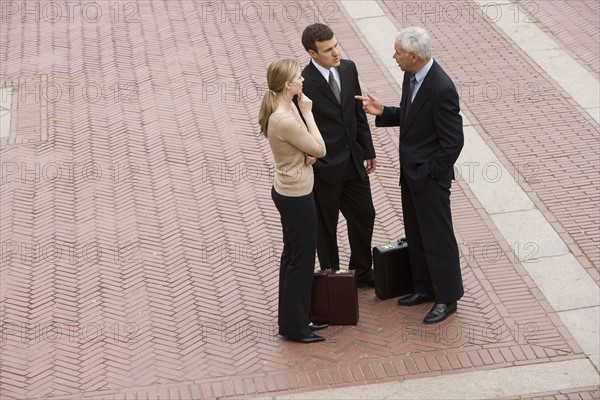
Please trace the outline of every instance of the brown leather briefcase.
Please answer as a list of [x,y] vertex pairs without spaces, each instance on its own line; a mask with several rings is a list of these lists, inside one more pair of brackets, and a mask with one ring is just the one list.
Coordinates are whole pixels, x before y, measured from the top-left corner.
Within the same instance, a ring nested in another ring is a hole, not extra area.
[[356,325],[359,317],[356,276],[353,271],[348,271],[342,270],[336,271],[330,270],[314,271],[312,286],[310,314],[310,321],[314,323],[326,323],[332,325]]

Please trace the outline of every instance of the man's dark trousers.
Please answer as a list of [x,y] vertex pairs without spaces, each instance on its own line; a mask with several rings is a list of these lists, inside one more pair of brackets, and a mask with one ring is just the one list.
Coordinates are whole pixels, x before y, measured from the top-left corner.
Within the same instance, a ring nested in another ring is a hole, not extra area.
[[354,163],[349,160],[341,180],[333,184],[320,180],[316,175],[314,186],[314,194],[318,218],[317,252],[321,269],[339,269],[339,258],[337,242],[337,227],[340,210],[346,220],[351,253],[349,269],[354,270],[359,283],[368,281],[373,275],[371,267],[372,261],[371,244],[375,215],[371,194],[369,177],[362,178],[359,174]]
[[420,192],[412,192],[404,178],[401,174],[401,195],[406,237],[410,238],[408,243],[413,277],[414,291],[418,293],[435,294],[437,303],[449,303],[461,298],[464,292],[460,270],[459,254],[456,240],[454,235],[450,209],[450,201],[451,175],[439,178],[428,178]]

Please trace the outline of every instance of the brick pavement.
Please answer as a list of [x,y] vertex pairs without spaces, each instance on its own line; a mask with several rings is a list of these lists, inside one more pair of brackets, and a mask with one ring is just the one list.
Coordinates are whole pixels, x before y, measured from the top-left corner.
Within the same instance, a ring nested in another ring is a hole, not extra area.
[[[278,394],[585,357],[573,339],[517,260],[463,180],[454,186],[453,203],[457,235],[461,248],[466,294],[455,316],[435,327],[420,324],[426,306],[400,310],[393,301],[378,301],[371,290],[360,290],[361,318],[357,327],[333,327],[324,332],[328,341],[311,347],[287,342],[276,336],[277,260],[281,248],[278,216],[269,196],[272,162],[267,143],[259,137],[256,116],[267,63],[281,56],[308,62],[298,39],[304,26],[315,21],[312,10],[279,2],[257,19],[248,1],[223,10],[202,2],[182,1],[153,2],[99,3],[104,19],[79,18],[52,23],[43,18],[24,22],[13,15],[0,29],[3,40],[0,77],[46,75],[64,90],[60,97],[50,97],[48,135],[28,144],[2,143],[2,276],[0,316],[2,323],[0,396],[10,398],[207,398]],[[594,125],[489,24],[479,21],[465,26],[437,24],[427,26],[439,46],[435,53],[458,82],[495,82],[509,89],[511,81],[540,83],[542,100],[533,103],[464,101],[465,110],[514,165],[539,165],[540,183],[520,182],[529,192],[537,195],[566,235],[582,249],[578,259],[597,258],[597,242],[575,230],[590,227],[592,209],[571,206],[578,198],[586,204],[596,195],[575,175],[593,177],[594,165],[577,163],[589,153]],[[395,129],[376,129],[375,138],[380,165],[371,183],[377,215],[374,243],[383,243],[402,235]],[[344,55],[357,61],[364,89],[389,102],[396,102],[400,94],[338,2],[320,3],[322,16],[336,31]],[[572,137],[568,146],[552,138],[560,121],[567,121]],[[467,64],[461,57],[474,43],[486,49],[486,56]],[[508,52],[514,55],[499,78],[491,67]],[[556,192],[570,181],[578,182],[562,200]],[[560,151],[561,171],[548,157]],[[402,21],[392,3],[381,3]],[[558,110],[556,120],[545,117],[549,110]],[[24,105],[38,104],[29,97],[24,98]],[[94,98],[97,87],[104,95]]]

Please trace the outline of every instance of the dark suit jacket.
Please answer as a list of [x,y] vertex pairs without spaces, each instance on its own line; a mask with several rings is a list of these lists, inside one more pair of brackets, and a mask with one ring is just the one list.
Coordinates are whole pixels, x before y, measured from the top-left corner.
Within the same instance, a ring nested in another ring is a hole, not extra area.
[[338,69],[341,82],[341,106],[337,101],[327,81],[311,61],[304,69],[302,75],[305,79],[303,83],[303,91],[313,102],[312,110],[317,125],[326,145],[327,154],[313,165],[314,174],[317,178],[329,183],[337,183],[342,179],[349,157],[354,162],[359,172],[364,179],[367,175],[364,166],[364,160],[376,158],[368,121],[360,100],[356,100],[353,96],[362,94],[359,83],[357,70],[353,61],[343,59]]
[[[406,115],[407,90],[403,90],[400,107],[385,107],[382,115],[376,118],[376,126],[400,126],[400,157],[401,171],[411,191],[420,191],[428,178],[438,179],[442,178],[453,177],[453,167],[459,155],[464,143],[462,120],[460,115],[459,98],[455,87],[452,81],[435,60],[433,64],[422,83]],[[408,87],[410,78],[413,74],[406,72],[404,76],[403,89]]]

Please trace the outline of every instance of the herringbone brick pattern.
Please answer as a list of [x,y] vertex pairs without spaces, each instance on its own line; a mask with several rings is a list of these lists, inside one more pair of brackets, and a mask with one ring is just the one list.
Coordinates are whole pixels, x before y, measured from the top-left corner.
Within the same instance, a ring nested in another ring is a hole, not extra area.
[[[34,14],[11,16],[0,28],[2,39],[0,77],[47,74],[49,81],[64,89],[61,96],[48,102],[48,139],[28,144],[6,143],[2,148],[2,225],[0,396],[8,398],[212,398],[272,394],[435,375],[452,372],[584,357],[579,348],[521,266],[467,186],[459,180],[453,191],[455,225],[461,249],[466,294],[455,317],[431,328],[420,323],[428,305],[399,310],[394,301],[378,301],[371,289],[359,290],[360,318],[358,326],[328,328],[324,344],[306,346],[282,340],[277,334],[277,264],[282,245],[278,214],[270,199],[273,166],[268,143],[258,135],[257,110],[265,85],[265,67],[276,58],[287,57],[309,61],[299,39],[303,28],[315,21],[314,8],[288,1],[263,7],[259,18],[253,2],[140,1],[97,4],[102,16],[51,22]],[[374,244],[389,242],[403,234],[398,183],[397,131],[372,128],[380,166],[371,180],[377,216]],[[321,18],[335,29],[344,56],[357,61],[364,89],[389,102],[397,102],[400,92],[366,47],[352,22],[337,2],[317,3]],[[461,32],[453,25],[433,32],[436,41],[453,41],[459,33],[471,37],[496,34],[490,27],[474,25],[471,32]],[[440,51],[440,58],[461,81],[461,60]],[[339,229],[343,260],[349,259],[343,221]],[[565,111],[574,123],[585,123],[572,105]],[[488,111],[484,106],[466,104],[476,116]],[[502,250],[490,257],[482,249],[489,244]],[[499,146],[504,143],[501,134],[493,135]]]

